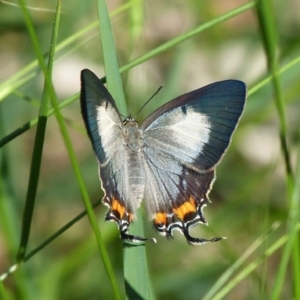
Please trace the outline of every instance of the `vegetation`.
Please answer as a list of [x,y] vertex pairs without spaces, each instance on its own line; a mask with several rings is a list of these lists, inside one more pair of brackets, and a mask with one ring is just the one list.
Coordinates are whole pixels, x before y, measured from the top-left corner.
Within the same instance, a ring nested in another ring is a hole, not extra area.
[[[300,214],[299,199],[300,192],[299,143],[300,98],[299,71],[300,58],[299,19],[294,1],[171,1],[152,1],[132,0],[127,2],[98,0],[94,2],[75,0],[71,2],[27,1],[19,0],[18,4],[0,2],[0,165],[0,295],[0,299],[123,299],[181,299],[300,299],[300,256],[299,245]],[[123,247],[115,224],[103,222],[107,208],[100,204],[102,193],[97,173],[97,164],[84,129],[79,107],[80,71],[86,67],[107,80],[108,86],[124,116],[130,111],[134,115],[162,83],[165,87],[142,111],[138,118],[140,122],[156,108],[177,96],[215,81],[232,78],[246,81],[248,88],[248,98],[246,108],[231,145],[217,171],[217,178],[210,196],[212,202],[204,211],[210,226],[198,226],[193,229],[193,235],[201,237],[228,236],[226,240],[192,248],[179,233],[172,242],[156,235],[142,208],[131,232],[144,232],[144,236],[157,238],[158,244],[148,243],[140,247]]]

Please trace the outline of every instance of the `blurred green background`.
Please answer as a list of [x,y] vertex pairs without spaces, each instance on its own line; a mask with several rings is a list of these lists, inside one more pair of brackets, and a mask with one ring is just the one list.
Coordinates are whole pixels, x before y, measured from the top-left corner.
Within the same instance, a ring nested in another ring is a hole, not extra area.
[[[245,111],[229,149],[217,170],[217,178],[210,196],[212,202],[204,211],[210,226],[195,226],[192,235],[205,238],[225,235],[228,239],[198,247],[190,247],[179,233],[172,242],[158,236],[145,214],[145,236],[157,238],[158,244],[147,243],[146,247],[151,281],[156,299],[203,299],[227,269],[232,272],[224,285],[229,289],[221,299],[269,299],[282,257],[282,247],[264,259],[264,253],[287,233],[287,220],[291,208],[284,161],[280,145],[278,115],[270,82],[254,90],[268,76],[267,61],[256,9],[252,8],[191,37],[122,74],[128,110],[134,115],[162,83],[165,87],[143,110],[138,117],[139,123],[155,109],[172,98],[215,81],[227,79],[238,79],[246,82],[250,92]],[[112,291],[88,220],[86,216],[35,255],[14,274],[2,283],[10,299],[111,299]],[[225,1],[115,1],[107,1],[120,65],[122,67],[134,59],[167,42],[248,2],[235,0]],[[0,83],[0,139],[37,117],[43,86],[42,73],[37,66],[26,72],[36,58],[31,44],[20,7],[0,1]],[[41,169],[28,250],[34,249],[83,210],[84,206],[56,120],[52,115],[48,120]],[[58,35],[58,46],[74,37],[74,40],[57,51],[53,69],[53,83],[59,99],[64,100],[80,90],[80,70],[88,67],[100,77],[104,76],[103,58],[97,16],[96,1],[64,1]],[[14,263],[19,243],[36,127],[32,128],[1,147],[0,216],[0,275]],[[91,200],[95,201],[102,197],[97,171],[97,163],[83,125],[78,100],[61,109],[69,132]],[[279,69],[300,58],[300,13],[298,1],[271,1],[277,37]],[[299,144],[300,91],[299,63],[288,67],[279,77],[286,111],[288,130],[286,135],[292,168],[295,173]],[[107,208],[102,205],[95,209],[99,224],[120,289],[124,292],[122,245],[116,225],[103,222]],[[33,1],[27,1],[44,54],[49,51],[56,1]],[[296,276],[293,267],[295,260],[290,260],[281,292],[281,299],[292,299]],[[279,224],[236,270],[231,267],[267,233],[275,222]],[[24,83],[15,87],[12,79],[23,72]],[[260,264],[247,274],[248,267],[262,256]],[[80,31],[95,22],[94,28],[75,38]],[[244,277],[234,282],[233,277],[244,273]]]

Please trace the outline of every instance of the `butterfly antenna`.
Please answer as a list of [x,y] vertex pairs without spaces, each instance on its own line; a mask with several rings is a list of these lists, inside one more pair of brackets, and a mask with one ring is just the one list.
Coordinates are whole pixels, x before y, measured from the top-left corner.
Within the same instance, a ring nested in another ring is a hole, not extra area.
[[119,113],[123,118],[124,120],[128,118],[131,118],[131,112],[130,110],[129,115],[126,116],[119,112]]
[[137,116],[142,110],[154,97],[154,96],[158,94],[159,92],[163,87],[163,85],[161,85],[155,93],[149,98],[139,110],[135,116],[134,118],[135,120]]

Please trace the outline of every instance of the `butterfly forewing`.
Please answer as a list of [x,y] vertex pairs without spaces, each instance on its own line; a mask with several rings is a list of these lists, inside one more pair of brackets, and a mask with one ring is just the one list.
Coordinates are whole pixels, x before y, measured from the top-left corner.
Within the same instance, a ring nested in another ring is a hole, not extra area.
[[207,170],[215,166],[229,145],[231,137],[243,110],[245,102],[246,92],[245,83],[234,80],[226,80],[228,81],[217,82],[183,95],[165,104],[148,117],[141,126],[145,143],[150,147],[153,145],[160,145],[159,149],[167,152],[181,161],[188,163],[192,163],[194,167],[200,170]]
[[116,151],[115,145],[116,146],[122,134],[122,122],[113,99],[101,82],[90,70],[83,70],[81,74],[82,89],[81,92],[81,109],[84,121],[95,152],[100,163],[107,161],[107,154]]

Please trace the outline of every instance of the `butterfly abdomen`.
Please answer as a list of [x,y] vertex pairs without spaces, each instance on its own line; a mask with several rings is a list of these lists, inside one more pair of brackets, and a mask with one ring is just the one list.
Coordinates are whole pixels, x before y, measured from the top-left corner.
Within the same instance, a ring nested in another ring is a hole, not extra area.
[[141,160],[141,149],[143,146],[143,142],[141,138],[141,133],[137,126],[137,124],[134,120],[129,122],[127,122],[123,129],[124,139],[124,146],[126,154],[127,172],[128,184],[127,189],[129,197],[129,205],[134,213],[139,206],[144,197],[145,181],[144,171],[143,170]]

